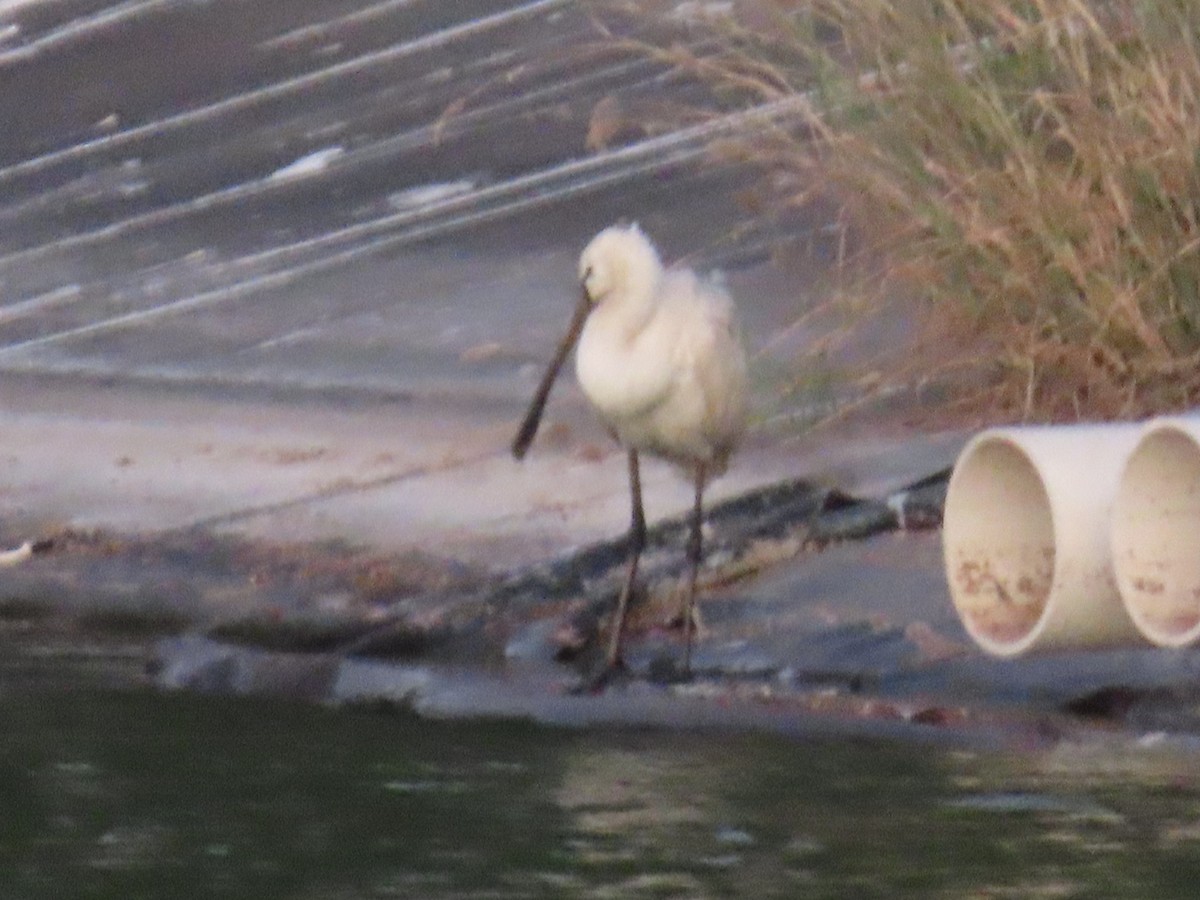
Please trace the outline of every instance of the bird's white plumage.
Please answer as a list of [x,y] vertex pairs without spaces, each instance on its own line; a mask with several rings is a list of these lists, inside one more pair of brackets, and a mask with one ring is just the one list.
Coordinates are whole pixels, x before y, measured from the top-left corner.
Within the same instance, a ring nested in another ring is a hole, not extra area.
[[701,280],[688,270],[665,270],[653,246],[636,226],[606,228],[591,241],[581,256],[579,271],[583,292],[566,333],[536,391],[511,447],[516,459],[523,458],[535,436],[553,383],[570,351],[577,341],[576,369],[581,388],[627,452],[632,504],[628,568],[617,602],[603,671],[592,683],[598,685],[620,666],[620,644],[627,610],[647,536],[640,484],[639,453],[650,452],[684,467],[694,484],[694,502],[687,548],[688,568],[682,615],[686,638],[683,673],[690,673],[697,575],[703,555],[703,493],[709,477],[722,473],[744,430],[747,410],[746,362],[729,297],[719,286]]
[[636,226],[606,228],[589,243],[580,258],[580,278],[594,305],[582,333],[576,355],[576,375],[585,394],[623,445],[658,455],[694,471],[701,465],[709,476],[723,471],[743,432],[747,413],[746,362],[729,297],[718,285],[704,281],[688,270],[665,270],[650,242]]

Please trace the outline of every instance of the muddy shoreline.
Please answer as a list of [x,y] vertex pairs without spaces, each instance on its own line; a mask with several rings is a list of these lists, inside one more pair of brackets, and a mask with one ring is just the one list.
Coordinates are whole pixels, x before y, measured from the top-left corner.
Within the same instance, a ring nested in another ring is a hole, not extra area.
[[[985,659],[936,600],[891,609],[859,593],[860,610],[839,609],[834,596],[797,615],[805,570],[820,583],[845,575],[849,592],[863,565],[881,567],[874,580],[878,591],[906,569],[934,584],[947,471],[942,470],[878,498],[860,498],[801,478],[775,483],[715,505],[708,521],[710,560],[702,576],[704,630],[690,681],[678,678],[679,634],[664,619],[682,563],[683,519],[662,520],[651,528],[643,593],[634,607],[626,673],[601,691],[576,691],[594,658],[623,567],[624,539],[601,541],[559,558],[499,576],[413,551],[393,555],[335,543],[278,545],[193,531],[144,537],[66,531],[49,537],[29,560],[0,571],[0,634],[9,689],[48,678],[95,687],[207,692],[324,704],[395,707],[433,718],[516,718],[569,727],[599,725],[772,730],[800,736],[870,737],[1027,751],[1071,743],[1171,740],[1187,747],[1200,739],[1200,692],[1192,687],[1190,655],[1145,651],[1069,654],[1006,663]],[[787,596],[771,597],[781,582]]]

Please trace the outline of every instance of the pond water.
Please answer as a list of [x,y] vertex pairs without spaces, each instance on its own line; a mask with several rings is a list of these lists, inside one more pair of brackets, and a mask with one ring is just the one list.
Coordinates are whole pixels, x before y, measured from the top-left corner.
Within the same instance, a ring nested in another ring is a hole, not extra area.
[[503,722],[444,723],[421,720],[395,710],[331,709],[257,701],[144,692],[53,689],[0,693],[0,790],[6,813],[0,823],[0,896],[7,898],[265,898],[524,897],[1192,897],[1200,874],[1200,784],[1192,760],[1136,747],[1127,754],[1052,753],[1014,758],[892,743],[794,740],[778,736],[697,731],[567,731]]

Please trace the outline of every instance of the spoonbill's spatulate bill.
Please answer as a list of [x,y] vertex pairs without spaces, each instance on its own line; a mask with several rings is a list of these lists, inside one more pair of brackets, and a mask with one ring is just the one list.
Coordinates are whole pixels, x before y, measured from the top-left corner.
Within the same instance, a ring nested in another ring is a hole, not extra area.
[[632,503],[629,563],[612,624],[606,660],[609,668],[618,665],[625,615],[646,536],[638,455],[643,451],[672,462],[685,471],[694,487],[683,620],[686,638],[683,672],[690,673],[696,578],[702,555],[703,492],[710,479],[723,473],[744,431],[747,411],[746,361],[729,297],[722,289],[697,277],[690,269],[665,269],[653,245],[636,225],[608,227],[593,238],[580,256],[579,271],[582,293],[568,330],[536,392],[512,447],[515,458],[522,459],[533,439],[554,380],[577,340],[576,374],[583,391],[607,427],[627,451]]

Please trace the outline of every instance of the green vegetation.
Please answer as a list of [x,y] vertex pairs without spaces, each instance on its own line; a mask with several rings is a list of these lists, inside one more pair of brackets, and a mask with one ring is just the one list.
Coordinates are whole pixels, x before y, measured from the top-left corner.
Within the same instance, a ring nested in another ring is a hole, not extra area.
[[642,46],[703,80],[712,90],[713,110],[794,99],[796,116],[735,135],[736,151],[761,164],[771,180],[773,204],[798,205],[834,199],[847,226],[847,292],[860,316],[881,314],[881,304],[901,302],[918,312],[923,353],[906,348],[887,362],[882,387],[938,383],[962,409],[986,409],[989,419],[1062,420],[1084,416],[1121,418],[1194,406],[1200,396],[1200,5],[1186,0],[743,0],[730,4],[694,4],[687,50],[677,36]]

